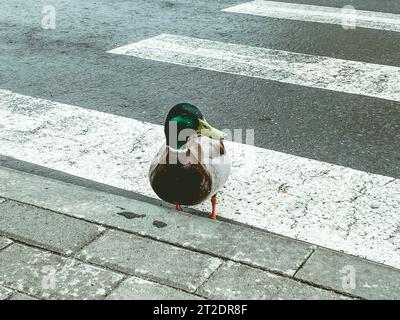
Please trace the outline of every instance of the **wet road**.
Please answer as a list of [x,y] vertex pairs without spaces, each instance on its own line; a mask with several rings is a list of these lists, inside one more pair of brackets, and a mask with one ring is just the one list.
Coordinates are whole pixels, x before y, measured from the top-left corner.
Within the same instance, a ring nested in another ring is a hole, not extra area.
[[[20,1],[0,0],[0,88],[21,94],[75,105],[161,125],[168,109],[177,102],[187,101],[199,106],[210,122],[219,128],[255,128],[255,144],[260,147],[393,177],[400,177],[400,102],[382,99],[218,72],[107,53],[111,49],[165,33],[244,45],[400,67],[400,32],[359,28],[348,31],[337,25],[228,13],[220,10],[243,2],[237,1],[33,1],[27,3]],[[400,3],[394,0],[378,1],[350,1],[356,9],[400,14]],[[56,11],[56,30],[44,30],[41,25],[43,5],[53,5]],[[349,1],[320,1],[303,0],[302,3],[341,7],[348,5]],[[3,156],[1,164],[9,166],[17,166],[14,160]]]

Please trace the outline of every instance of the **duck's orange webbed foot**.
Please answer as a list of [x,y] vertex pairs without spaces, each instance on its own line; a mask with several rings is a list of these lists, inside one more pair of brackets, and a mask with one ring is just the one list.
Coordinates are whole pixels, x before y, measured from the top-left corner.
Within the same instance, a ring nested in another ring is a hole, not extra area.
[[212,210],[211,217],[213,220],[216,220],[216,208],[217,200],[216,195],[213,195],[211,199],[212,206]]
[[183,210],[180,204],[175,204],[176,210],[179,211],[183,211]]

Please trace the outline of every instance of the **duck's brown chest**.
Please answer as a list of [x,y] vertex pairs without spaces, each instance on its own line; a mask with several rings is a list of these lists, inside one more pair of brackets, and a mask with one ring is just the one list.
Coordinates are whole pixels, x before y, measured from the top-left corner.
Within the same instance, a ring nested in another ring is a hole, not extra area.
[[212,184],[211,177],[202,164],[179,164],[159,164],[155,167],[150,176],[150,183],[155,193],[163,200],[172,204],[195,205],[202,202],[210,196]]

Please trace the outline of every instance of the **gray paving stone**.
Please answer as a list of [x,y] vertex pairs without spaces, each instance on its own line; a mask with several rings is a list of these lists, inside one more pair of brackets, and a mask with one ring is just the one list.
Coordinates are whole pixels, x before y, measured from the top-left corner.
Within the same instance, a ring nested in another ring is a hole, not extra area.
[[0,300],[6,300],[4,299],[11,300],[38,300],[28,295],[22,294],[16,291],[0,286]]
[[5,288],[0,286],[0,300],[4,300],[10,297],[12,293],[12,290]]
[[[94,222],[104,224],[124,230],[131,231],[189,248],[203,251],[241,262],[290,275],[294,274],[312,250],[309,245],[294,240],[269,233],[227,223],[214,221],[185,213],[181,213],[151,204],[68,184],[54,180],[30,175],[13,170],[5,169],[3,173],[8,177],[4,181],[18,181],[18,183],[10,183],[0,188],[1,195],[74,216],[81,217]],[[160,228],[153,221],[160,221],[165,223],[165,227]],[[17,186],[23,185],[24,191],[22,194]]]
[[296,275],[296,277],[305,280],[344,292],[368,299],[400,299],[400,270],[398,270],[355,257],[350,256],[322,248],[318,248]]
[[101,237],[86,247],[79,256],[83,259],[124,272],[151,280],[194,292],[202,282],[206,280],[211,274],[221,263],[220,259],[201,254],[156,241],[121,232],[109,230]]
[[4,237],[0,236],[0,250],[4,248],[11,243],[12,243],[12,241]]
[[39,300],[35,298],[28,295],[17,292],[16,292],[11,296],[12,297],[8,299],[11,300]]
[[96,237],[105,228],[73,218],[67,217],[57,213],[35,207],[14,202],[15,201],[8,201],[0,204],[0,233],[9,237],[54,251],[68,255]]
[[123,276],[110,271],[84,264],[74,259],[66,258],[41,250],[18,244],[14,244],[0,252],[0,284],[11,288],[37,297],[49,299],[102,299],[118,282],[122,280]]
[[301,300],[304,299],[346,299],[346,298],[329,291],[322,290],[291,279],[275,275],[271,273],[256,269],[229,261],[222,266],[197,292],[202,295],[214,299],[247,299],[252,300],[293,299]]
[[107,300],[196,300],[200,299],[198,296],[192,295],[182,291],[153,282],[149,281],[139,278],[135,277],[131,277],[123,282],[122,284],[107,297]]

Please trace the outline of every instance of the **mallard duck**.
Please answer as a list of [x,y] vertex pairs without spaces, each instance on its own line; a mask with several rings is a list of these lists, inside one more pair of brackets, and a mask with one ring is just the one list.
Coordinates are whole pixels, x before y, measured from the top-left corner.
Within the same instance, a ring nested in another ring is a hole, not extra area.
[[177,211],[182,211],[181,205],[196,205],[211,197],[212,209],[211,218],[216,220],[216,193],[226,182],[230,173],[231,164],[226,152],[223,140],[225,133],[212,127],[205,119],[203,115],[197,107],[188,103],[181,103],[174,106],[169,112],[166,118],[164,128],[166,142],[156,155],[150,167],[149,178],[152,189],[162,200],[175,205]]

